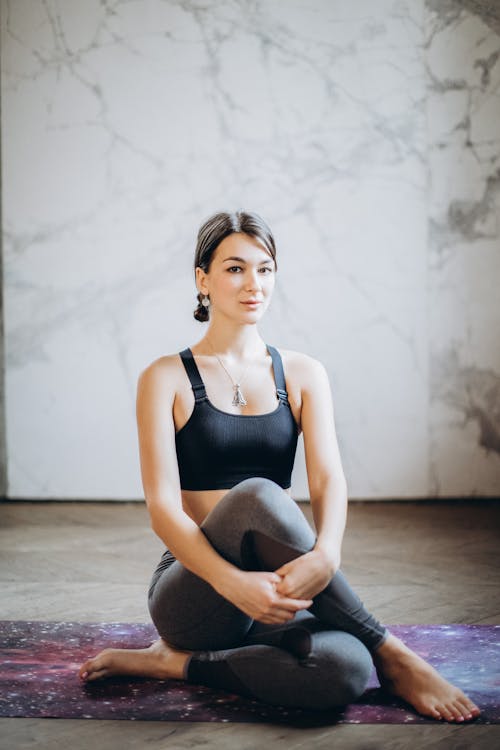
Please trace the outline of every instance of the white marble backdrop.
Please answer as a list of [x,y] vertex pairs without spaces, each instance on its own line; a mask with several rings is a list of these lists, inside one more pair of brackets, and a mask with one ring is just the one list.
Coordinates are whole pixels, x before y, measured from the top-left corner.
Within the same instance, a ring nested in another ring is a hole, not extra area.
[[[279,267],[275,297],[261,330],[269,344],[305,351],[323,361],[330,372],[341,449],[351,498],[500,495],[500,354],[498,344],[500,134],[498,29],[477,2],[350,0],[106,0],[2,0],[2,84],[3,220],[7,442],[10,498],[142,498],[135,421],[135,388],[139,371],[154,358],[196,342],[204,328],[191,317],[196,302],[192,263],[197,227],[213,211],[246,208],[260,212],[276,233]],[[301,442],[293,482],[294,497],[308,496]]]
[[494,5],[484,1],[485,12],[479,13],[482,3],[476,0],[463,3],[477,13],[461,11],[462,3],[446,3],[430,1],[425,33],[425,45],[428,86],[427,106],[429,142],[428,153],[429,176],[428,304],[429,316],[429,492],[434,495],[500,495],[500,307],[498,301],[500,277],[500,4],[496,4],[496,19],[491,16]]

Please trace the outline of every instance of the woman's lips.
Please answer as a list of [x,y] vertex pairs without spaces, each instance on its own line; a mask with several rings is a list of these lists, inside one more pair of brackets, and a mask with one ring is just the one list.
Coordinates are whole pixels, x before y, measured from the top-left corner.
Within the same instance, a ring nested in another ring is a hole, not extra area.
[[262,303],[260,301],[256,301],[254,302],[241,302],[248,307],[255,307]]

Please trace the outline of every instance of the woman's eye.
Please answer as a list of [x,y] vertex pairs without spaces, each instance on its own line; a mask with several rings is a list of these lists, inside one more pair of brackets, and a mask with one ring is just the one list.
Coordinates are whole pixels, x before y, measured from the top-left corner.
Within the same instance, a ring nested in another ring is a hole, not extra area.
[[[227,268],[227,270],[232,273],[236,271],[243,271],[243,269],[239,266],[232,266]],[[258,270],[261,272],[271,272],[272,274],[273,269],[270,267],[263,267]]]

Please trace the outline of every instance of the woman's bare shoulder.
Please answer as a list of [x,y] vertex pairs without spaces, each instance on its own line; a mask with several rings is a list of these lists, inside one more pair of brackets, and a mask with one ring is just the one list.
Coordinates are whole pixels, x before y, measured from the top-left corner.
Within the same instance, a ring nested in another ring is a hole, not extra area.
[[144,367],[141,373],[161,372],[178,369],[179,365],[181,361],[178,353],[172,353],[163,355],[157,358]]
[[138,377],[138,386],[139,390],[147,390],[160,388],[163,393],[169,392],[174,395],[181,381],[182,371],[182,365],[178,353],[173,353],[160,356],[143,368]]
[[288,373],[293,374],[300,379],[305,378],[306,380],[312,375],[325,372],[325,368],[321,361],[305,353],[294,350],[284,349],[279,348],[279,351],[282,357],[284,363],[284,367]]

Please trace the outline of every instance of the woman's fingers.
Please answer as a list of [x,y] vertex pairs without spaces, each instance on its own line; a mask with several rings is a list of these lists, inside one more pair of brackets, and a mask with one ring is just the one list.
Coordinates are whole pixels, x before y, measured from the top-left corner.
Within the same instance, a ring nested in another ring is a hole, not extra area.
[[258,620],[263,623],[268,624],[282,624],[292,621],[296,613],[286,609],[278,609],[274,608],[271,612],[264,613]]
[[283,577],[275,572],[270,572],[266,575],[268,575],[268,580],[273,584],[279,584]]
[[278,595],[269,608],[265,616],[276,617],[280,619],[277,621],[291,620],[297,611],[306,609],[312,605],[312,600],[298,599],[283,597]]
[[270,623],[290,621],[297,611],[309,608],[313,602],[308,598],[300,598],[281,594],[278,590],[282,578],[278,574],[271,572],[246,571],[247,585],[236,592],[236,596],[231,597],[230,601],[251,617],[261,622]]
[[278,604],[280,608],[286,609],[292,612],[296,612],[300,610],[309,608],[313,602],[311,599],[302,599],[282,597],[280,596],[278,600]]
[[259,621],[265,624],[284,624],[292,620],[294,616],[293,614],[284,610],[280,613],[274,613],[271,615],[263,616]]
[[276,595],[274,601],[270,604],[265,612],[255,618],[259,621],[268,624],[283,623],[292,620],[297,611],[305,609],[312,605],[312,600],[304,599],[295,599]]

